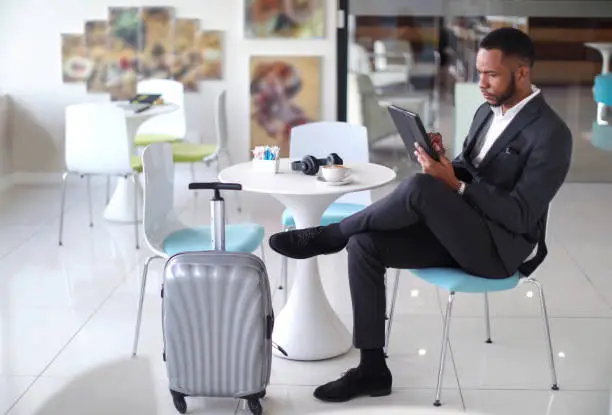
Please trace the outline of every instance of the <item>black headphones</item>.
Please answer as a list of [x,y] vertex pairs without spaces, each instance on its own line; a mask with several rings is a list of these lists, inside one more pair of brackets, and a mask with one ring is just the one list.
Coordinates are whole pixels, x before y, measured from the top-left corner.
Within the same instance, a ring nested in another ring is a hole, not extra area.
[[301,161],[295,161],[291,163],[291,169],[294,171],[301,171],[307,175],[316,175],[319,170],[319,167],[323,165],[343,165],[343,159],[335,153],[331,153],[324,159],[318,159],[312,155],[308,155],[304,157]]

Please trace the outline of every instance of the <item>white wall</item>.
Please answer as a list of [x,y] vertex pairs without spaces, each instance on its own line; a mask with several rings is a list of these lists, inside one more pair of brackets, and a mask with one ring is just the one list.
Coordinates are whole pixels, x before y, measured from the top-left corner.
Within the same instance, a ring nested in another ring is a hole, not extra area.
[[335,1],[327,0],[328,19],[325,40],[248,40],[243,37],[243,0],[172,0],[0,0],[0,88],[12,97],[10,132],[14,172],[57,172],[63,169],[64,107],[69,104],[88,101],[107,101],[109,96],[87,94],[84,85],[62,84],[60,33],[83,32],[86,19],[106,19],[108,6],[174,6],[178,17],[200,18],[202,28],[225,30],[225,77],[223,81],[208,81],[201,84],[200,92],[187,95],[186,102],[188,129],[203,132],[206,142],[214,143],[215,139],[212,124],[213,99],[222,88],[228,88],[228,106],[230,146],[235,161],[247,160],[249,155],[249,55],[314,55],[322,57],[323,70],[322,95],[322,119],[333,120],[336,115],[336,52]]

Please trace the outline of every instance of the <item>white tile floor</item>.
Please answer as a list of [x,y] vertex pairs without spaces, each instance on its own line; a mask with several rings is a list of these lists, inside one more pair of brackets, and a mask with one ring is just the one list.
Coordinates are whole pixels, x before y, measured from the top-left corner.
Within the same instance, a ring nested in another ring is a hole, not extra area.
[[[161,263],[153,266],[147,289],[139,359],[130,359],[138,284],[147,249],[134,250],[132,226],[113,225],[103,220],[104,185],[97,181],[94,193],[95,227],[89,229],[84,189],[77,179],[69,189],[64,247],[57,247],[59,186],[20,186],[0,194],[0,412],[12,414],[174,414],[161,355],[162,350],[159,288]],[[536,295],[531,297],[528,286],[491,296],[493,345],[484,344],[483,298],[475,295],[461,295],[457,298],[451,334],[458,372],[467,409],[485,414],[566,415],[608,415],[612,375],[612,223],[609,217],[612,204],[612,184],[565,184],[554,204],[550,224],[549,257],[537,274],[546,289],[555,349],[561,390],[551,393],[544,340]],[[397,312],[388,361],[394,375],[394,394],[385,398],[356,400],[342,405],[323,404],[311,397],[314,386],[334,378],[357,361],[356,351],[332,360],[320,362],[295,362],[274,358],[271,384],[264,402],[265,413],[289,414],[390,404],[431,409],[442,328],[441,307],[447,296],[403,271]],[[349,327],[352,321],[345,262],[345,253],[320,258],[323,282],[331,304]],[[282,206],[272,198],[242,194],[245,213],[238,217],[231,197],[227,199],[230,220],[249,219],[265,224],[268,234],[278,230]],[[186,222],[206,224],[209,217],[207,193],[195,200],[185,187],[185,178],[177,177],[179,184],[175,199]],[[233,400],[188,399],[190,413],[247,413]],[[452,366],[448,366],[443,397],[446,409],[462,409]],[[268,268],[275,287],[279,269],[280,258],[267,249]],[[281,296],[275,290],[275,305]]]

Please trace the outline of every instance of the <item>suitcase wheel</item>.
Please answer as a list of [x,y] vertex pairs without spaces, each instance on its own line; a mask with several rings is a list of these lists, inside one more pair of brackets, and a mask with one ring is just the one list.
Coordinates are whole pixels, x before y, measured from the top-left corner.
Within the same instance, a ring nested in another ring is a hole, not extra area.
[[261,404],[259,400],[259,398],[251,398],[249,399],[248,400],[248,406],[250,411],[255,415],[260,415],[263,413],[263,409]]
[[187,410],[187,405],[185,399],[185,395],[181,393],[177,392],[170,390],[172,396],[174,405],[177,411],[182,414],[185,414]]

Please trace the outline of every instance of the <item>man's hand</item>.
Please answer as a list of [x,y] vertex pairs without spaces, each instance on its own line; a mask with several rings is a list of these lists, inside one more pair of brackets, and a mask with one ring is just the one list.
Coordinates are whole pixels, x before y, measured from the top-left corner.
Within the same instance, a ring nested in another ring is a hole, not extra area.
[[437,133],[429,133],[428,135],[432,143],[434,148],[441,156],[445,156],[445,149],[442,141],[442,137],[441,134]]
[[460,186],[460,182],[455,175],[451,161],[442,154],[439,154],[440,162],[437,162],[429,156],[425,150],[416,143],[415,144],[416,149],[415,154],[422,168],[424,173],[428,174],[441,180],[453,189],[458,190]]

